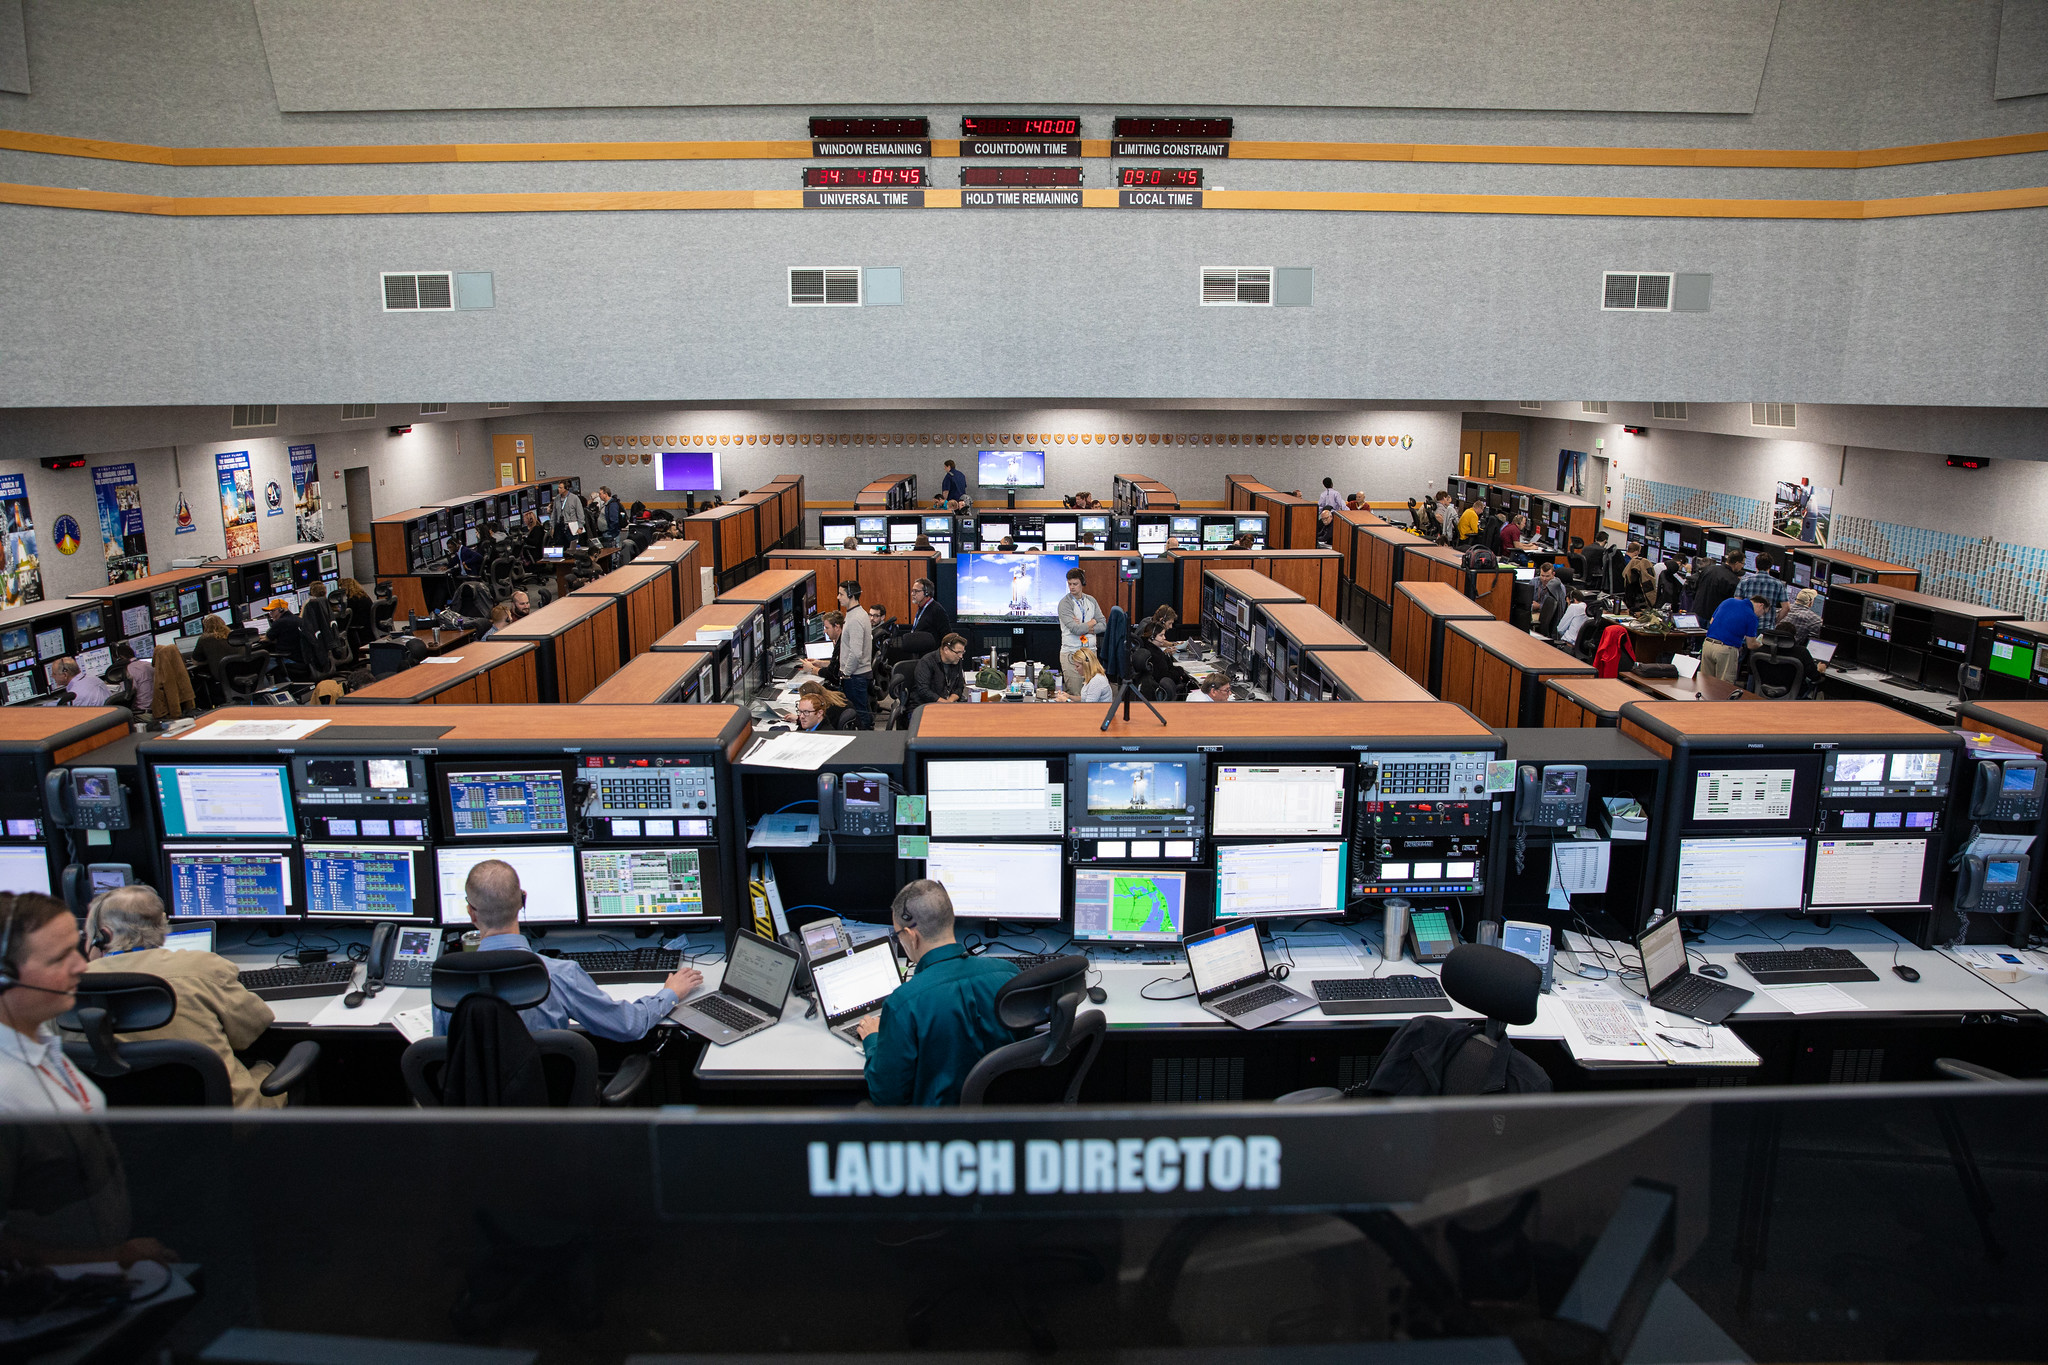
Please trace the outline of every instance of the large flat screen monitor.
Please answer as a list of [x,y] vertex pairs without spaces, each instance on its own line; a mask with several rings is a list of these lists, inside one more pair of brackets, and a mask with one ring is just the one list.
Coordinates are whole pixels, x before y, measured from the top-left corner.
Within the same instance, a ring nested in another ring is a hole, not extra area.
[[1064,852],[1060,844],[956,842],[935,840],[929,844],[924,876],[945,885],[957,916],[977,919],[1056,922],[1062,917],[1061,890]]
[[0,846],[0,890],[16,894],[31,892],[48,895],[52,892],[48,855],[41,846]]
[[1808,906],[1815,911],[1875,910],[1920,908],[1929,904],[1926,889],[1928,840],[1921,838],[1863,838],[1823,836],[1815,839]]
[[458,838],[558,835],[568,834],[568,818],[563,775],[559,769],[452,770],[443,774],[449,809],[449,833]]
[[445,924],[470,923],[464,886],[471,870],[480,862],[494,859],[508,863],[516,873],[527,900],[519,918],[525,924],[575,923],[578,918],[576,852],[569,844],[441,847],[435,851],[441,922]]
[[656,489],[664,491],[715,491],[722,486],[719,453],[714,451],[663,451],[658,456]]
[[1074,937],[1078,940],[1143,943],[1177,943],[1184,933],[1186,872],[1154,869],[1101,870],[1078,867],[1074,874]]
[[1130,859],[1137,862],[1196,858],[1204,829],[1207,788],[1203,754],[1121,754],[1074,754],[1068,759],[1066,809],[1069,836],[1076,842],[1081,861]]
[[367,919],[404,919],[427,913],[430,903],[420,897],[424,849],[400,845],[307,844],[303,846],[301,863],[304,870],[306,890],[306,913],[309,918]]
[[1683,808],[1685,826],[1705,832],[1732,833],[1747,829],[1762,833],[1811,829],[1819,786],[1819,756],[1810,754],[1774,753],[1766,755],[1703,754],[1694,759],[1689,776],[1689,800]]
[[716,922],[719,916],[714,897],[707,895],[707,881],[715,876],[715,849],[691,847],[586,848],[580,851],[586,919],[591,922]]
[[986,624],[1056,622],[1059,599],[1067,593],[1066,574],[1080,565],[1077,554],[1011,554],[964,552],[958,556],[956,579],[957,621]]
[[1215,767],[1212,797],[1212,833],[1219,837],[1272,835],[1341,836],[1344,832],[1346,767],[1336,765],[1243,764],[1220,763]]
[[231,837],[289,837],[297,835],[286,767],[283,763],[229,764],[197,763],[168,763],[154,767],[163,836],[169,839]]
[[1041,488],[1045,486],[1045,456],[1043,450],[981,450],[978,456],[978,484],[985,488]]
[[296,915],[291,864],[293,855],[289,846],[256,847],[243,845],[187,845],[166,849],[170,886],[169,915],[179,918],[240,919],[290,918]]
[[1680,914],[1723,912],[1777,912],[1803,909],[1807,858],[1807,840],[1796,835],[1746,838],[1682,838],[1672,910]]
[[1221,920],[1258,917],[1336,916],[1344,911],[1343,876],[1347,845],[1339,841],[1222,845],[1216,847],[1216,919]]

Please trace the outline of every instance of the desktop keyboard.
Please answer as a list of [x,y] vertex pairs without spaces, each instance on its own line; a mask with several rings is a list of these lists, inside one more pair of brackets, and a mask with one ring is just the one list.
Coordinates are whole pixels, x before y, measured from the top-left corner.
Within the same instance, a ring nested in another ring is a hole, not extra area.
[[240,984],[268,1002],[342,994],[354,978],[355,964],[344,960],[301,965],[249,970],[238,973]]
[[1221,1002],[1215,1007],[1230,1017],[1237,1017],[1288,998],[1291,993],[1286,987],[1276,984],[1270,984]]
[[548,954],[583,967],[593,980],[599,984],[661,982],[682,967],[681,950],[644,946],[637,949]]
[[1452,1005],[1436,977],[1416,974],[1399,974],[1384,977],[1320,979],[1313,983],[1314,992],[1325,1015],[1447,1012]]
[[756,1027],[762,1022],[762,1016],[733,1004],[720,995],[713,994],[691,1002],[691,1007],[736,1030],[744,1030]]
[[1737,952],[1736,961],[1761,984],[1812,984],[1834,982],[1878,981],[1878,976],[1853,953],[1845,949],[1822,947],[1806,947],[1795,950]]

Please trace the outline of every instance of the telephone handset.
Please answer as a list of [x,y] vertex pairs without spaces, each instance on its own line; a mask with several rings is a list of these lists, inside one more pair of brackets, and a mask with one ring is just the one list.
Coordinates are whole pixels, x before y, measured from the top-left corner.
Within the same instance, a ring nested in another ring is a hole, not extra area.
[[1957,882],[1956,905],[1958,909],[1991,914],[2015,913],[2024,910],[2030,860],[2026,855],[2004,856],[1971,855],[1964,858]]
[[94,863],[85,865],[71,864],[62,869],[60,890],[63,900],[78,914],[83,915],[94,897],[105,891],[134,884],[133,866],[125,863]]
[[2004,761],[1984,761],[1977,765],[1970,806],[1970,817],[1977,819],[2008,820],[2035,820],[2041,817],[2044,787],[2048,787],[2048,762],[2036,759],[2009,759]]
[[1558,828],[1575,828],[1587,824],[1588,786],[1587,767],[1577,764],[1551,764],[1539,769],[1533,765],[1521,765],[1518,770],[1514,821],[1518,825],[1535,825]]
[[365,980],[382,982],[396,948],[399,925],[389,922],[380,922],[374,925],[371,941],[366,959]]
[[821,773],[818,778],[818,800],[821,832],[885,838],[894,832],[893,789],[887,775],[879,772],[854,771],[841,774]]
[[130,816],[125,791],[114,768],[77,767],[54,769],[45,778],[46,806],[51,823],[59,829],[124,830],[130,828]]
[[438,944],[439,930],[430,926],[386,921],[375,924],[365,963],[365,986],[430,987],[432,966]]

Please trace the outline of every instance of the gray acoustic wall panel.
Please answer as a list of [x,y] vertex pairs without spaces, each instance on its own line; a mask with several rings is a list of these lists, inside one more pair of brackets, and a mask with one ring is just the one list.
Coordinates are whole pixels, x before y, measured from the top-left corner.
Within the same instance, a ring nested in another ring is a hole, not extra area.
[[30,90],[25,21],[23,0],[0,0],[0,91],[29,94]]
[[2003,99],[2048,94],[2048,0],[2003,0],[1994,89],[1995,98]]
[[1273,277],[1272,305],[1283,307],[1303,307],[1312,305],[1314,273],[1313,267],[1275,267]]
[[812,0],[673,0],[353,0],[255,0],[278,102],[285,112],[748,105],[896,105],[915,110],[936,102],[1399,107],[1753,113],[1780,0],[1223,0],[1193,7],[1184,0],[1038,0],[1026,5],[961,5],[948,0],[896,0],[896,4],[828,5]]

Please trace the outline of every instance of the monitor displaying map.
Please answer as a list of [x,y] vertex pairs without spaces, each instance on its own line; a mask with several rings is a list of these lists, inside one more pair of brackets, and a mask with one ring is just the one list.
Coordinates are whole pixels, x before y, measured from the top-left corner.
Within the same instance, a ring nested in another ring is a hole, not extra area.
[[1078,940],[1133,942],[1178,942],[1184,934],[1184,899],[1186,874],[1180,871],[1127,869],[1114,871],[1077,868],[1074,875],[1074,937]]

